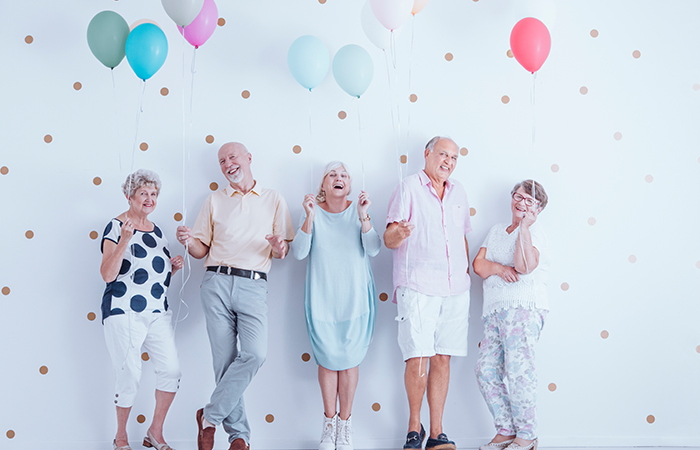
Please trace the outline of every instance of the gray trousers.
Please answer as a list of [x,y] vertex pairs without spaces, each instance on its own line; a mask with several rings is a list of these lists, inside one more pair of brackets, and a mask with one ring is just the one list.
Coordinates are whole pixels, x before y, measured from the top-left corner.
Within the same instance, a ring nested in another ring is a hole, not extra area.
[[201,299],[211,348],[216,385],[209,402],[204,408],[204,418],[214,425],[222,424],[231,442],[238,438],[243,438],[247,444],[250,440],[250,430],[245,411],[243,394],[253,377],[266,359],[268,338],[267,305],[267,281],[260,279],[254,280],[212,272],[205,272],[201,288]]

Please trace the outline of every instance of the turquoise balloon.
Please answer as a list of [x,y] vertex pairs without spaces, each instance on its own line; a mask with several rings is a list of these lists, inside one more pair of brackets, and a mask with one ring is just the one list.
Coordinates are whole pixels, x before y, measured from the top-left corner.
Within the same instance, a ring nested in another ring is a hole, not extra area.
[[163,31],[157,26],[151,23],[144,23],[134,28],[130,33],[126,41],[125,51],[127,60],[135,73],[137,77],[145,81],[151,77],[161,68],[165,61],[168,50],[168,46],[167,39]]
[[333,60],[333,75],[338,85],[347,93],[352,96],[359,98],[368,89],[373,77],[373,62],[371,57],[365,49],[357,45],[351,44],[343,47],[337,52]]
[[287,60],[288,66],[290,71],[297,82],[307,89],[311,90],[320,84],[325,78],[328,72],[330,64],[330,56],[327,48],[321,40],[311,35],[306,35],[300,37],[293,42],[288,51]]
[[89,47],[94,56],[103,64],[110,68],[116,67],[123,59],[125,55],[125,45],[129,31],[129,27],[127,23],[118,13],[111,11],[102,11],[93,17],[88,26],[87,31],[87,39]]

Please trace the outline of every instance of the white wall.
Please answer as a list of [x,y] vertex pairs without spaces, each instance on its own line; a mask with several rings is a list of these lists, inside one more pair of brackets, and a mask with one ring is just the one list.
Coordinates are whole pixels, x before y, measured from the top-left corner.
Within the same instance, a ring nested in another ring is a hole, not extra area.
[[[540,218],[549,236],[554,259],[550,282],[551,311],[538,350],[540,435],[542,446],[695,445],[700,436],[698,411],[700,247],[697,231],[700,182],[700,91],[700,2],[584,1],[434,0],[415,18],[415,47],[410,51],[411,23],[399,35],[391,100],[384,54],[369,42],[359,24],[362,0],[295,0],[219,1],[219,15],[227,21],[197,52],[193,107],[189,110],[192,47],[185,45],[158,1],[101,0],[1,2],[0,187],[0,447],[4,449],[55,448],[106,449],[114,435],[113,370],[107,357],[99,316],[101,293],[99,240],[90,236],[127,207],[118,187],[132,167],[156,170],[164,180],[160,201],[152,218],[163,228],[177,253],[174,214],[187,209],[187,225],[192,225],[211,183],[225,184],[214,156],[220,144],[233,140],[244,142],[253,153],[253,172],[261,184],[284,192],[296,224],[304,197],[329,159],[346,160],[360,188],[362,161],[375,224],[381,228],[390,192],[399,180],[390,105],[400,105],[400,153],[409,155],[403,174],[422,168],[421,148],[432,135],[447,134],[468,150],[452,176],[464,184],[475,212],[469,243],[474,256],[492,223],[509,220],[509,191],[514,183],[530,176],[544,183],[551,202]],[[315,448],[320,433],[322,408],[314,363],[300,359],[310,348],[303,319],[302,296],[305,262],[275,260],[270,277],[270,346],[268,360],[245,394],[255,448]],[[399,447],[405,435],[407,408],[402,382],[403,366],[396,342],[395,305],[380,301],[374,341],[363,365],[354,410],[356,448]],[[111,75],[89,52],[85,33],[91,17],[105,9],[115,10],[130,23],[146,17],[156,21],[166,32],[170,47],[166,64],[147,82],[137,137],[136,118],[142,87],[125,60]],[[166,424],[166,438],[180,450],[195,448],[194,411],[206,403],[214,383],[199,297],[202,262],[193,260],[192,276],[182,295],[190,314],[176,328],[183,373],[181,387]],[[330,75],[311,95],[302,89],[286,70],[286,53],[292,41],[305,33],[321,38],[333,54],[346,43],[359,43],[371,53],[376,68],[372,85],[359,102],[341,91]],[[474,275],[469,336],[473,351],[467,358],[454,358],[444,426],[460,447],[475,448],[493,435],[491,420],[472,373],[481,332],[481,281]],[[532,77],[507,54],[511,26],[528,11],[540,11],[552,34],[552,52],[537,76],[534,109],[530,97]],[[132,446],[137,449],[152,416],[154,377],[147,362],[129,427]],[[386,248],[372,261],[378,292],[391,293],[391,253]],[[183,279],[176,276],[168,295],[175,306]],[[227,448],[223,431],[218,432],[217,448]],[[190,156],[183,173],[183,147]],[[533,113],[537,140],[532,146]],[[148,143],[145,153],[133,144]]]

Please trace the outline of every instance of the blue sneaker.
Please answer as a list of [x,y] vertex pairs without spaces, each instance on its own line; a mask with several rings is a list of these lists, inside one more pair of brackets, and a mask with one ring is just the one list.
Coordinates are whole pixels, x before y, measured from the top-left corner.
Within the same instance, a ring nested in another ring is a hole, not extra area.
[[421,425],[421,429],[420,433],[416,432],[417,431],[412,431],[407,434],[406,441],[403,448],[406,449],[422,449],[422,443],[425,438],[426,433],[422,424]]
[[448,439],[445,433],[441,433],[435,439],[431,438],[428,439],[425,449],[428,450],[456,450],[456,446],[454,442]]

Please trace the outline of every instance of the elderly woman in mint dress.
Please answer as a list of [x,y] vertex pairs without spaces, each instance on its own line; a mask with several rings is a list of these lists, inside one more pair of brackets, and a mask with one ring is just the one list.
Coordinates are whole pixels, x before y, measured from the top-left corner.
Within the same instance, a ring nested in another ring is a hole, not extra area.
[[351,423],[352,404],[359,376],[358,366],[364,358],[373,335],[376,305],[376,293],[368,256],[377,256],[381,246],[380,237],[372,226],[368,212],[371,202],[366,192],[361,192],[356,203],[347,199],[351,189],[351,178],[342,162],[332,162],[326,165],[318,195],[305,195],[303,203],[304,211],[297,234],[291,246],[293,255],[298,259],[308,258],[304,300],[307,329],[318,368],[318,375],[324,406],[324,425],[319,450],[352,450]]

